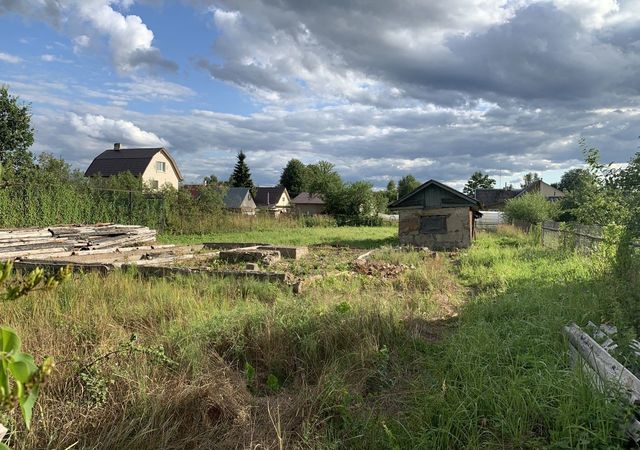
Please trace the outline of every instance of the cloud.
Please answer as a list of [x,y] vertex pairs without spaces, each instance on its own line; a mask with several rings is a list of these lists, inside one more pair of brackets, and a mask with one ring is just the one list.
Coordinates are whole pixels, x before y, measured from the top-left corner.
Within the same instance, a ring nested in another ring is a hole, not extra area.
[[154,133],[143,130],[130,121],[107,118],[101,115],[87,114],[81,116],[71,112],[69,122],[76,132],[87,136],[96,139],[109,142],[120,142],[126,145],[144,147],[161,146],[165,147],[170,145],[166,140],[159,137]]
[[61,0],[53,1],[31,0],[18,1],[14,0],[0,0],[0,13],[14,12],[38,20],[44,21],[61,30],[74,34],[74,51],[79,52],[90,45],[95,38],[105,37],[110,50],[113,63],[117,71],[122,74],[131,73],[141,68],[151,71],[176,71],[178,67],[176,63],[163,57],[158,49],[152,46],[154,35],[139,16],[122,14],[113,7],[126,9],[132,5],[134,1],[92,0]]
[[0,53],[0,62],[4,62],[12,64],[17,64],[23,61],[20,57],[13,55],[1,52]]

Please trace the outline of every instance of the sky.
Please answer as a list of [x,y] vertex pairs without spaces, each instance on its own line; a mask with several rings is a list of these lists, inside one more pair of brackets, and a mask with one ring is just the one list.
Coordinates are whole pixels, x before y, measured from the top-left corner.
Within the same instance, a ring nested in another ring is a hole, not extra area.
[[175,156],[187,182],[198,182],[210,174],[227,180],[239,150],[244,150],[256,185],[276,185],[285,162],[294,157],[306,163],[330,160],[346,181],[367,180],[379,188],[409,173],[422,181],[433,178],[461,188],[474,170],[486,171],[501,184],[519,185],[523,174],[535,170],[548,182],[558,181],[564,171],[581,165],[580,139],[601,150],[604,162],[627,162],[638,150],[640,130],[640,0],[227,0],[0,0],[0,83],[31,105],[35,132],[34,152],[50,152],[84,171],[95,155],[119,142],[125,147],[164,146]]

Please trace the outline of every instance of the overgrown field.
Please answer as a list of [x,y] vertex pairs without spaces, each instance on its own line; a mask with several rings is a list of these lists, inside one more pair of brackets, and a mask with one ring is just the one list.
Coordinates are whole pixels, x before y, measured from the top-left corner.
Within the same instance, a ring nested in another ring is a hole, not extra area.
[[[53,292],[40,293],[4,306],[2,323],[14,327],[23,338],[25,349],[35,355],[54,355],[58,366],[39,403],[31,433],[18,427],[12,443],[15,448],[167,449],[244,448],[616,448],[625,443],[621,425],[627,412],[618,401],[605,401],[578,372],[571,369],[560,327],[568,322],[611,321],[625,328],[624,286],[614,285],[604,260],[536,247],[521,235],[512,231],[496,235],[482,233],[473,249],[453,255],[395,250],[388,246],[374,252],[370,276],[350,265],[319,281],[298,296],[285,286],[244,280],[192,278],[140,280],[131,274],[77,276]],[[325,243],[385,242],[390,236],[366,234],[376,228],[361,228],[341,236],[300,234],[277,238],[276,234],[211,236],[211,240]]]

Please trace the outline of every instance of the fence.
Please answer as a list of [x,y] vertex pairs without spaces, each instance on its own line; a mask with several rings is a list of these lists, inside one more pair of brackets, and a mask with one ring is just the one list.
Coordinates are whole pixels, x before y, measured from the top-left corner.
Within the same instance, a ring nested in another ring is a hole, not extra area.
[[482,213],[482,217],[478,218],[476,221],[476,225],[477,229],[482,230],[496,230],[499,225],[507,223],[506,219],[503,212],[499,211],[479,211]]
[[542,222],[541,231],[541,242],[543,246],[561,247],[574,249],[587,252],[591,252],[597,249],[598,245],[604,240],[602,227],[595,225],[586,225],[575,223],[567,223],[550,221]]

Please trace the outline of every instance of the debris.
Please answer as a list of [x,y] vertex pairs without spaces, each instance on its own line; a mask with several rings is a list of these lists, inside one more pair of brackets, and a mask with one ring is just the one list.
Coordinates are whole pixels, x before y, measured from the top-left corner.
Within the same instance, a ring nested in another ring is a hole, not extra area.
[[245,267],[246,270],[254,271],[258,271],[259,269],[259,268],[258,264],[254,263],[247,263]]
[[355,271],[361,274],[366,275],[387,278],[396,278],[408,267],[403,264],[397,265],[380,261],[376,261],[361,259],[356,259],[352,265]]

